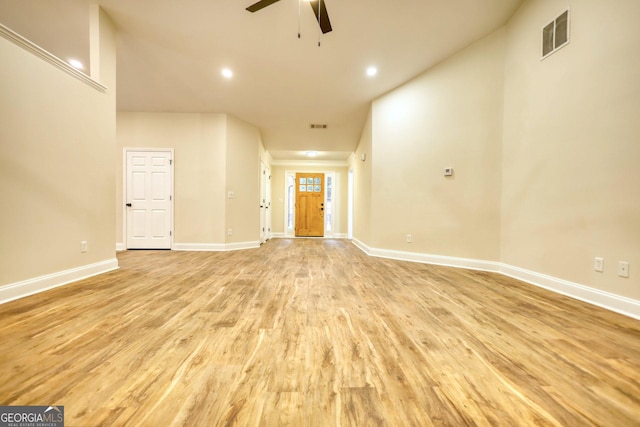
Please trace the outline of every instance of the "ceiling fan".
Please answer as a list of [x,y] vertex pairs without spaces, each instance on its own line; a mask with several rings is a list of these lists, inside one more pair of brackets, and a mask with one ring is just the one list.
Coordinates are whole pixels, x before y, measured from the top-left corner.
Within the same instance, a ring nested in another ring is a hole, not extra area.
[[[311,0],[308,1],[312,8],[323,34],[329,33],[332,29],[325,4],[325,0]],[[280,0],[261,0],[257,2],[246,8],[246,10],[253,13],[262,9]]]

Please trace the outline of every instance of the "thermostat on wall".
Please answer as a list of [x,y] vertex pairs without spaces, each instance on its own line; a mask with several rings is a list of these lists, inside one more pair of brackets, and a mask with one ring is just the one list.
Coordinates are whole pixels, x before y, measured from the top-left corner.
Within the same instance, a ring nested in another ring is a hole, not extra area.
[[450,168],[445,168],[444,171],[444,176],[452,176],[453,174],[453,168],[449,167]]

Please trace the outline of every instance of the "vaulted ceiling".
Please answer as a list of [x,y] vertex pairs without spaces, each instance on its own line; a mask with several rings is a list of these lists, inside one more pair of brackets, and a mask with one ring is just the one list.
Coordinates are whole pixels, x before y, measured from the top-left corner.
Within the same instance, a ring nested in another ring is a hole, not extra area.
[[[322,35],[311,7],[305,0],[281,0],[255,13],[244,10],[256,0],[100,0],[100,4],[118,27],[117,80],[117,109],[123,111],[229,113],[260,128],[265,147],[275,159],[295,159],[308,150],[319,151],[321,159],[346,159],[356,147],[372,100],[393,89],[503,25],[524,0],[325,0],[333,31]],[[76,57],[88,65],[88,7],[92,0],[0,0],[0,22],[65,60]],[[378,68],[377,76],[368,78],[365,70],[372,65]],[[220,75],[224,67],[234,71],[231,80]],[[310,129],[312,124],[327,124],[327,129]]]

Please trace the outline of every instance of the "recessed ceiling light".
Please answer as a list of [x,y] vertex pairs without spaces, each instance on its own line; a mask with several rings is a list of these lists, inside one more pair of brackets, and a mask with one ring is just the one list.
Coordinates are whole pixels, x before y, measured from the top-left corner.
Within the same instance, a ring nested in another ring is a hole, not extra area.
[[318,153],[315,151],[307,151],[306,153],[307,157],[317,157]]
[[228,79],[232,78],[233,77],[233,73],[231,69],[227,68],[225,68],[221,70],[221,72],[222,76]]
[[377,68],[373,66],[371,66],[367,68],[366,72],[367,76],[372,77],[376,75],[377,73]]
[[77,69],[84,69],[84,67],[82,63],[78,60],[74,59],[71,59],[68,61],[70,65]]

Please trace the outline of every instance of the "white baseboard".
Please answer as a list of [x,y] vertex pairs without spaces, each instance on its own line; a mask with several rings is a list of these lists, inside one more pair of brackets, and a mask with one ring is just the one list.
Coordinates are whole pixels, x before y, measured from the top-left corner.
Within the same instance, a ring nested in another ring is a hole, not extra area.
[[253,242],[249,242],[229,243],[225,244],[225,250],[228,251],[259,248],[260,247],[260,243],[259,241],[255,241]]
[[225,243],[217,244],[219,243],[174,243],[173,250],[180,251],[228,251],[258,248],[260,247],[259,241],[253,242]]
[[125,251],[126,249],[125,244],[123,243],[116,243],[116,251]]
[[500,273],[542,288],[615,312],[640,320],[640,301],[607,292],[579,284],[521,268],[505,264],[501,264]]
[[0,304],[21,298],[77,281],[93,276],[108,272],[119,268],[117,259],[113,258],[108,260],[79,267],[14,283],[6,285],[0,287]]
[[172,249],[178,251],[225,251],[225,244],[207,243],[209,244],[203,243],[174,243]]
[[501,264],[497,262],[446,256],[418,253],[372,248],[369,253],[372,256],[391,259],[431,264],[478,270],[496,272],[500,272],[500,268]]
[[372,248],[355,238],[351,241],[365,253],[370,256],[399,260],[447,266],[458,268],[472,269],[499,273],[548,290],[640,320],[640,301],[613,294],[576,283],[499,262],[417,253]]
[[[285,233],[279,232],[277,233],[272,233],[272,238],[289,238],[293,239],[298,238],[308,238],[306,237],[287,236]],[[325,237],[323,238],[332,239],[345,239],[349,236],[345,233],[337,233],[330,237]],[[320,238],[322,237],[317,237]]]
[[354,237],[353,236],[352,243],[356,246],[366,254],[370,256],[371,256],[371,248],[367,245],[356,238]]

